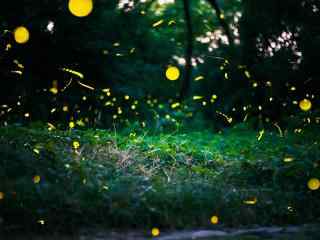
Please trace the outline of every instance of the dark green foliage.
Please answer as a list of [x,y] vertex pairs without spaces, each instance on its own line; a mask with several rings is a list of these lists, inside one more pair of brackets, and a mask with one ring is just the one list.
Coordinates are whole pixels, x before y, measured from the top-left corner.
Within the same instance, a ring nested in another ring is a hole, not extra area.
[[[4,227],[14,224],[25,227],[42,227],[37,221],[45,219],[45,227],[63,230],[68,226],[78,227],[84,224],[130,227],[135,226],[169,226],[180,227],[209,225],[211,215],[218,214],[222,225],[236,226],[251,224],[289,224],[316,221],[320,211],[317,205],[318,191],[312,192],[306,186],[309,179],[319,175],[319,163],[313,160],[319,159],[319,150],[314,133],[305,133],[299,136],[288,134],[282,139],[274,132],[266,132],[261,140],[257,142],[257,133],[241,126],[220,134],[197,132],[153,135],[99,131],[75,131],[65,132],[11,127],[1,129],[0,166],[1,190],[6,195],[0,204]],[[258,199],[255,205],[248,205],[243,202],[254,197]],[[76,150],[72,149],[72,141],[79,141],[81,147]],[[41,176],[40,184],[35,184],[32,180],[35,175]],[[293,158],[293,162],[284,162],[284,158],[289,156]],[[39,153],[33,150],[38,149]]]

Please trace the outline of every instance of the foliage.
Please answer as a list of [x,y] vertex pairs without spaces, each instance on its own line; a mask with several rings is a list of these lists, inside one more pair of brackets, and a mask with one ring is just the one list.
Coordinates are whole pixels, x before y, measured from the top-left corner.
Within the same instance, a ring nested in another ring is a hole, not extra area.
[[[180,227],[209,225],[211,216],[218,215],[222,225],[233,226],[252,224],[289,224],[316,221],[320,210],[317,205],[318,191],[310,191],[307,187],[308,180],[319,175],[319,162],[314,161],[320,154],[314,131],[297,134],[288,133],[282,138],[275,132],[267,131],[261,139],[257,140],[258,134],[242,124],[234,128],[215,134],[208,132],[179,132],[175,134],[155,134],[98,130],[49,131],[42,128],[29,128],[13,127],[1,128],[0,151],[1,186],[0,191],[4,193],[4,198],[0,202],[1,217],[4,225],[8,227],[14,225],[38,229],[65,230],[69,227],[76,228],[84,224],[128,227],[137,226],[165,226]],[[40,183],[34,182],[34,176],[40,176]]]

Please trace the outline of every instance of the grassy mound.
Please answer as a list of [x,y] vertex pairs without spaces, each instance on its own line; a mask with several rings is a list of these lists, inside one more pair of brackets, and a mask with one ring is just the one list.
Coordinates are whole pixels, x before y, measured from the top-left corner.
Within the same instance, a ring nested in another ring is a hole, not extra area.
[[103,130],[65,131],[17,127],[0,128],[0,224],[9,229],[22,227],[31,229],[52,228],[56,230],[62,230],[79,227],[83,225],[102,225],[112,227],[175,227],[208,226],[213,224],[209,221],[213,215],[218,217],[218,225],[235,226],[253,224],[285,224],[315,222],[320,215],[319,190],[311,191],[306,185],[311,178],[320,178],[320,149],[315,130],[289,134],[285,133],[283,138],[276,132],[257,132],[239,125],[220,134],[207,131],[152,135],[127,131],[117,133]]

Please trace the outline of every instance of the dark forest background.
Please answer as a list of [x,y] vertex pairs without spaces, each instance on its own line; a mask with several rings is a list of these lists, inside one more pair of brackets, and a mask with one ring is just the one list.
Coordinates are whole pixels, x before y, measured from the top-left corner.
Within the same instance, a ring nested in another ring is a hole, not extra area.
[[[0,12],[0,71],[1,87],[0,100],[1,106],[0,119],[3,124],[12,123],[47,122],[64,126],[72,120],[83,126],[113,127],[113,123],[121,125],[136,122],[158,127],[170,125],[176,126],[184,122],[207,122],[214,127],[227,126],[236,122],[252,121],[255,126],[278,123],[288,125],[289,119],[301,119],[308,123],[319,122],[315,111],[319,105],[318,68],[320,42],[319,1],[311,0],[256,1],[252,0],[184,0],[141,1],[135,0],[96,0],[90,17],[76,18],[68,10],[66,0],[47,1],[13,0],[2,4]],[[30,40],[25,44],[16,44],[12,33],[17,26],[24,26],[30,31]],[[166,80],[165,71],[170,66],[178,67],[181,74],[177,81]],[[312,103],[312,110],[306,113],[299,108],[299,102],[304,99]]]

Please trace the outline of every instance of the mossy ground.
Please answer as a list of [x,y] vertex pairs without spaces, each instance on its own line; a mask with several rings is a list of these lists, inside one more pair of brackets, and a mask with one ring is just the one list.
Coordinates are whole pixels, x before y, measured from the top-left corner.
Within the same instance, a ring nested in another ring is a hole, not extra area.
[[[26,228],[31,230],[48,229],[63,231],[89,225],[99,225],[121,228],[142,228],[163,227],[171,228],[202,227],[212,226],[210,220],[212,216],[219,216],[219,225],[226,226],[288,224],[298,224],[318,221],[320,215],[319,190],[312,191],[307,188],[307,181],[314,177],[320,177],[320,151],[317,132],[313,129],[298,133],[285,132],[282,138],[278,132],[268,131],[261,132],[239,125],[216,134],[208,130],[153,134],[147,132],[92,130],[49,131],[43,128],[4,127],[0,129],[0,190],[3,194],[0,204],[0,212],[1,224],[5,229]],[[36,182],[35,176],[40,176],[40,181]]]

